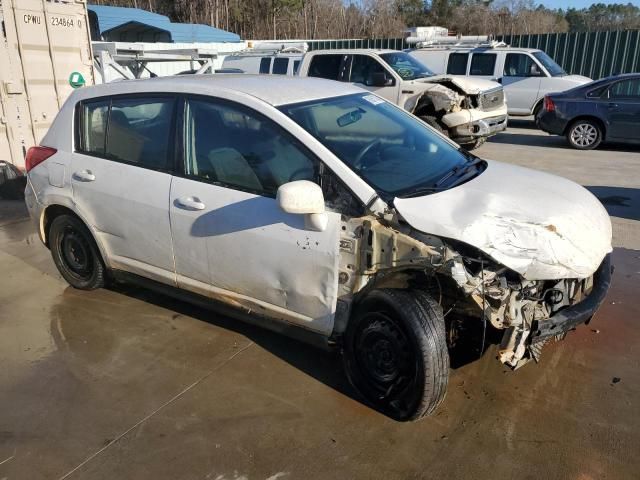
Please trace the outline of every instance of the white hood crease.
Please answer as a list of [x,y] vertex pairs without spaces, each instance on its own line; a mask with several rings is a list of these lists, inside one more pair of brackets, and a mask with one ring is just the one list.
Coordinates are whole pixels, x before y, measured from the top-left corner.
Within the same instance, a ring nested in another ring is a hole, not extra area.
[[411,226],[423,232],[461,241],[479,249],[501,264],[519,273],[527,280],[548,280],[566,278],[584,278],[594,274],[607,253],[611,252],[611,222],[602,204],[586,189],[566,179],[537,171],[489,160],[487,169],[475,179],[449,190],[421,197],[393,200],[397,211]]

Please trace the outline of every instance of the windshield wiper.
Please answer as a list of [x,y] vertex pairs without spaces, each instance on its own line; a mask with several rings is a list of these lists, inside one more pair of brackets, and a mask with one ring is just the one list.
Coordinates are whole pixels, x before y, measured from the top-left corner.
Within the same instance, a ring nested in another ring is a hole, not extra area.
[[455,167],[436,182],[434,183],[434,187],[440,187],[445,181],[454,176],[467,172],[470,168],[475,167],[483,163],[482,159],[475,157],[470,157],[467,163],[462,164]]

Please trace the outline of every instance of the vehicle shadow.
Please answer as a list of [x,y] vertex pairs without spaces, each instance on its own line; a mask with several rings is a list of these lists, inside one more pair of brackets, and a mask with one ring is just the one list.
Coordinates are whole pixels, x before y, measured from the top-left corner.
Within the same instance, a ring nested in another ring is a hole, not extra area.
[[[330,350],[325,350],[265,328],[238,320],[218,313],[214,305],[207,307],[176,299],[147,288],[129,283],[116,283],[108,287],[111,291],[187,316],[244,336],[262,348],[294,367],[340,393],[362,403],[366,403],[350,384],[344,372],[340,353],[337,348]],[[486,345],[482,349],[481,323],[477,322],[468,336],[454,348],[450,350],[451,362],[451,369],[455,370],[475,361],[491,351],[491,344],[495,342],[496,332],[486,331]]]
[[640,189],[623,187],[597,186],[585,186],[593,195],[597,197],[606,209],[610,216],[640,221]]

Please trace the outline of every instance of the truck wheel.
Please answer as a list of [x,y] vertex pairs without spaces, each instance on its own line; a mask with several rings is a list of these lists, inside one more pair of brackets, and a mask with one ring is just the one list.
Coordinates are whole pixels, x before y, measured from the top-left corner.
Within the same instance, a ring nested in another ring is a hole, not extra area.
[[59,271],[66,281],[75,288],[86,290],[93,290],[104,286],[106,270],[99,251],[91,234],[85,225],[76,217],[69,215],[60,215],[53,220],[49,232],[49,243],[53,259]]
[[486,138],[482,137],[484,138],[479,138],[474,141],[470,143],[466,143],[460,145],[468,151],[470,151],[476,149],[483,145],[486,141]]
[[440,133],[448,137],[448,131],[443,128],[439,123],[435,117],[426,115],[424,116],[420,116],[419,118]]
[[392,418],[401,421],[414,421],[432,413],[444,398],[448,382],[449,362],[444,321],[441,307],[425,292],[390,289],[378,289],[368,294],[355,308],[345,334],[343,357],[346,372],[351,383],[370,405]]
[[574,148],[581,150],[589,150],[594,149],[602,142],[602,130],[598,124],[591,120],[585,119],[581,119],[572,124],[567,131],[566,136],[568,143]]

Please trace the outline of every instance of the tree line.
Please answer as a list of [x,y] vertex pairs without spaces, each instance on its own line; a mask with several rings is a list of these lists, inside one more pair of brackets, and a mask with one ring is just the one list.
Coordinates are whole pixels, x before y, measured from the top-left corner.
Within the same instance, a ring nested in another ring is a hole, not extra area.
[[640,29],[640,8],[631,4],[610,4],[594,3],[588,8],[551,9],[530,0],[325,0],[91,0],[95,4],[141,8],[166,15],[176,22],[205,24],[237,33],[244,39],[400,38],[407,27],[434,25],[446,27],[451,31],[462,34],[490,34],[499,35],[630,29]]

